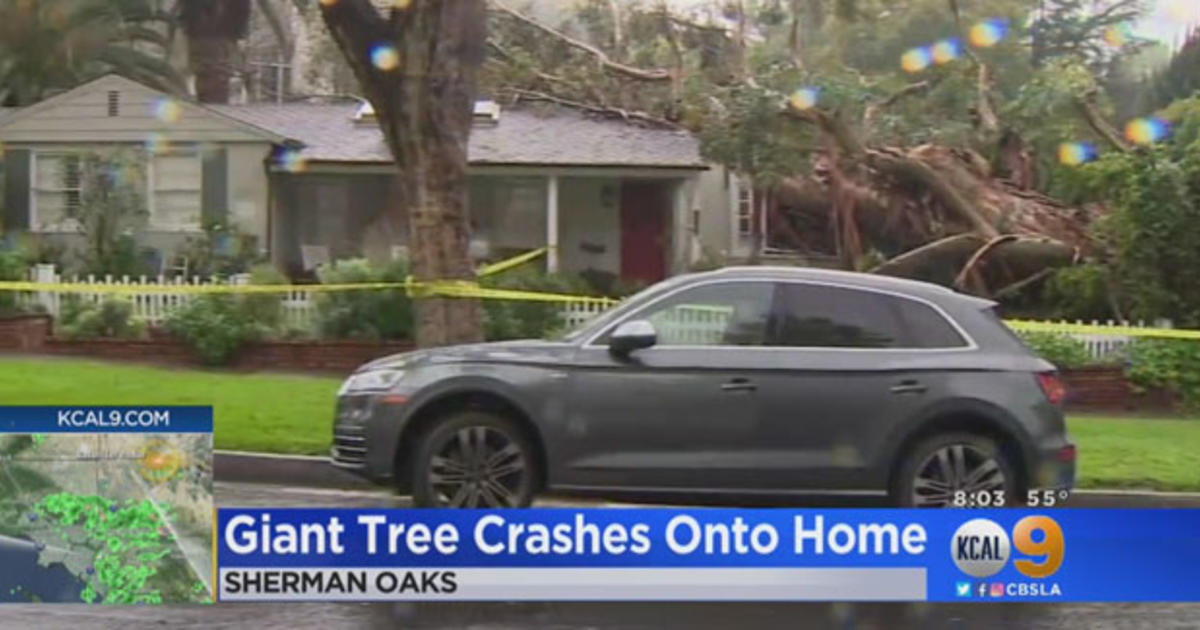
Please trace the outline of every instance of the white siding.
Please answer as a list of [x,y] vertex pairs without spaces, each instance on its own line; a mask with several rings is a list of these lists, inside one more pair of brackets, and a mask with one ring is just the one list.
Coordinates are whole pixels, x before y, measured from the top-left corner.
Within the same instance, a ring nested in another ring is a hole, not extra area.
[[[246,142],[267,140],[269,134],[191,103],[171,98],[140,84],[111,74],[68,92],[31,106],[10,116],[0,127],[0,140],[9,143],[36,142],[143,142],[152,141],[185,142]],[[110,115],[110,95],[116,93],[116,115]]]

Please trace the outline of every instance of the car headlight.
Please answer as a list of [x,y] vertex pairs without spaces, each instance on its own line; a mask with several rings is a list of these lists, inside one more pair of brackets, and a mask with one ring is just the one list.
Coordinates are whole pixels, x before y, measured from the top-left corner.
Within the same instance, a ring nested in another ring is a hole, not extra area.
[[353,374],[343,383],[338,393],[339,396],[351,393],[356,393],[380,391],[386,391],[402,378],[405,373],[402,369],[376,369]]

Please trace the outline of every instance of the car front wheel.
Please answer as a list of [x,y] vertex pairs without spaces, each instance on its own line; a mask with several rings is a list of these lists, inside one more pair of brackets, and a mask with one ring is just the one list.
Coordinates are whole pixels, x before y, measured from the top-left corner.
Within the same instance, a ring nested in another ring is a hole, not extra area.
[[965,433],[953,433],[938,436],[922,441],[909,451],[898,471],[892,491],[894,502],[903,507],[999,507],[1014,505],[1017,494],[1017,478],[1015,469],[995,442],[987,437]]
[[453,507],[486,508],[528,507],[532,502],[536,487],[536,465],[531,444],[518,425],[505,417],[481,411],[464,411],[452,415],[437,423],[421,438],[413,463],[413,500],[416,507]]

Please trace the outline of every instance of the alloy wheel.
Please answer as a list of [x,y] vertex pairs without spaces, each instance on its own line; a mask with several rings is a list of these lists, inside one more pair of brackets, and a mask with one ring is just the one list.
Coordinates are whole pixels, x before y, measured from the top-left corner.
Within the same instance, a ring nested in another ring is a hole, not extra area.
[[911,506],[920,507],[948,507],[954,505],[955,494],[961,492],[967,497],[976,498],[982,493],[1007,492],[1009,481],[1002,466],[996,457],[969,444],[950,444],[937,449],[925,459],[917,469],[912,486]]
[[521,492],[530,468],[520,445],[503,431],[492,427],[476,425],[460,428],[448,437],[435,452],[429,463],[428,480],[438,504],[447,507],[487,508],[514,507],[518,505]]

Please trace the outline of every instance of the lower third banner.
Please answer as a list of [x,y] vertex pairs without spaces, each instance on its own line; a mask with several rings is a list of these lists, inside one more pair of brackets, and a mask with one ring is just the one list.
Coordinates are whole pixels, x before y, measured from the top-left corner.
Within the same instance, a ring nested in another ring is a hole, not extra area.
[[1200,601],[1200,510],[954,510],[532,509],[528,510],[219,509],[215,538],[219,601],[533,600],[788,601]]

